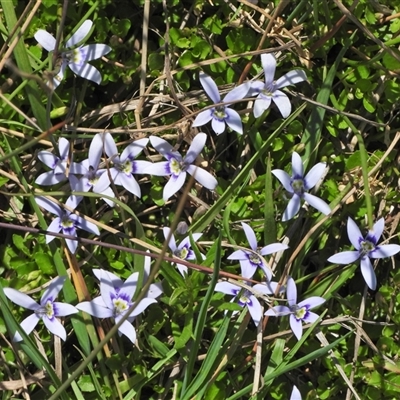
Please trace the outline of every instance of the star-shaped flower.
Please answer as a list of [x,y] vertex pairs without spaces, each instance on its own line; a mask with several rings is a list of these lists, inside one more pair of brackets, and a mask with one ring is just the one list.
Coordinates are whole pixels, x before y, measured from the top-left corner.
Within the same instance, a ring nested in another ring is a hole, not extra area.
[[[168,245],[174,256],[183,260],[195,260],[196,258],[194,251],[191,249],[190,238],[189,236],[183,239],[179,245],[176,244],[175,238],[172,233]],[[178,269],[182,276],[186,275],[188,270],[186,266],[179,263],[175,263]],[[165,239],[167,239],[170,232],[170,228],[164,226],[163,231]],[[193,233],[192,236],[194,241],[197,242],[203,234],[201,233]]]
[[[112,273],[102,269],[94,269],[93,272],[100,281],[100,289],[101,295],[91,301],[87,301],[80,303],[76,306],[78,309],[98,318],[113,318],[116,324],[118,323],[134,303],[133,298],[138,283],[139,273],[136,272],[130,275],[125,282]],[[134,345],[136,341],[136,331],[133,325],[126,319],[118,329],[120,335],[125,335]],[[129,314],[129,320],[133,320],[137,316],[143,312],[150,304],[156,303],[155,297],[144,297],[137,305],[133,312]]]
[[[257,292],[261,295],[268,296],[275,293],[277,286],[277,282],[269,282],[265,284],[256,284],[252,287],[252,291],[248,290],[244,289],[239,286],[229,282],[218,282],[215,287],[215,291],[224,293],[228,295],[235,296],[232,302],[236,300],[238,304],[242,307],[246,306],[247,307],[254,322],[257,327],[262,317],[262,307],[259,301],[253,292]],[[237,297],[240,293],[240,297],[237,299]]]
[[[66,331],[62,324],[58,321],[57,317],[62,317],[79,312],[74,306],[67,304],[55,301],[66,279],[66,276],[61,276],[54,279],[50,284],[41,297],[40,304],[36,302],[29,296],[17,290],[10,288],[4,288],[4,292],[7,297],[16,304],[20,306],[34,311],[34,313],[22,321],[20,325],[28,336],[36,326],[40,319],[42,319],[44,324],[50,332],[65,341],[66,339]],[[17,331],[14,336],[13,341],[21,341],[22,337]]]
[[264,315],[273,316],[279,316],[290,315],[290,325],[293,332],[299,341],[303,334],[302,322],[311,323],[315,322],[319,316],[311,311],[310,310],[324,303],[326,301],[323,297],[314,296],[302,301],[297,304],[297,290],[295,282],[292,277],[289,277],[287,281],[287,300],[290,307],[278,305],[273,307],[266,311]]
[[[195,127],[206,125],[211,120],[212,130],[218,135],[224,132],[226,123],[233,131],[235,131],[241,135],[243,132],[243,128],[240,116],[237,112],[229,107],[229,103],[242,99],[247,95],[250,87],[250,83],[244,83],[231,90],[224,98],[223,101],[224,105],[220,105],[203,111],[198,114],[192,126]],[[215,104],[221,103],[221,99],[217,85],[215,83],[211,77],[201,72],[200,75],[200,82],[207,94],[214,103]]]
[[300,70],[294,70],[287,73],[274,82],[274,78],[276,67],[276,60],[273,54],[269,53],[267,54],[261,54],[261,60],[266,82],[256,81],[251,83],[249,94],[251,96],[257,95],[254,105],[253,113],[256,118],[260,117],[263,113],[266,110],[270,107],[271,101],[274,101],[282,115],[283,119],[289,116],[291,112],[291,104],[289,99],[285,93],[279,90],[279,89],[308,79],[304,71]]
[[[37,204],[49,212],[55,214],[56,218],[52,221],[47,230],[53,232],[57,233],[61,231],[63,234],[77,237],[77,229],[83,229],[98,236],[100,233],[96,225],[69,211],[63,209],[55,203],[44,197],[35,197]],[[71,239],[65,239],[67,246],[71,253],[75,253],[78,245],[78,241]],[[70,196],[70,197],[65,204],[69,207],[75,208],[77,204],[76,196]],[[50,242],[56,237],[51,235],[46,235],[46,243]]]
[[275,175],[285,188],[292,196],[283,215],[282,221],[287,221],[294,217],[300,209],[301,199],[303,199],[323,214],[328,215],[331,211],[329,205],[321,199],[307,192],[315,186],[322,177],[325,171],[326,165],[325,163],[317,163],[304,177],[304,172],[302,160],[298,153],[293,152],[292,157],[292,177],[283,170],[277,169],[270,171]]
[[[66,50],[60,52],[61,65],[57,74],[53,79],[54,89],[58,86],[62,80],[67,66],[76,74],[84,78],[99,84],[101,83],[101,74],[97,69],[88,63],[90,61],[95,60],[107,54],[111,51],[111,47],[104,44],[94,44],[76,47],[76,45],[85,39],[89,33],[93,24],[92,20],[85,20],[79,28],[65,44]],[[56,39],[45,30],[38,30],[34,36],[38,43],[49,52],[53,51],[55,49]]]
[[275,243],[259,248],[258,248],[256,236],[252,228],[247,223],[241,222],[242,226],[252,251],[238,250],[231,254],[227,259],[234,260],[239,260],[241,267],[241,276],[248,279],[252,278],[257,268],[260,267],[264,272],[268,281],[272,280],[272,273],[268,266],[266,265],[264,260],[261,256],[267,255],[287,249],[287,245],[279,243]]
[[128,191],[140,198],[141,194],[140,186],[132,174],[139,174],[146,173],[147,169],[151,164],[150,162],[143,160],[136,160],[136,158],[143,150],[146,146],[149,140],[147,138],[136,140],[125,148],[120,156],[113,138],[110,133],[106,132],[100,135],[102,142],[101,149],[104,149],[105,153],[110,159],[112,166],[108,171],[100,176],[97,183],[102,189],[110,184],[110,176],[115,185],[123,186]]
[[370,289],[375,290],[377,285],[377,280],[370,258],[377,259],[389,257],[397,254],[400,250],[400,246],[395,244],[379,245],[377,244],[384,230],[384,218],[379,219],[374,225],[372,230],[370,230],[364,238],[356,223],[349,217],[347,224],[347,229],[349,240],[356,249],[356,251],[347,251],[341,252],[332,256],[328,259],[329,262],[339,264],[351,264],[360,258],[361,271],[366,283]]
[[185,181],[187,173],[191,175],[201,184],[208,189],[214,190],[219,182],[207,171],[193,164],[196,159],[204,148],[207,136],[205,133],[200,133],[195,136],[192,142],[185,157],[182,157],[180,153],[176,151],[167,141],[155,136],[151,136],[150,141],[153,147],[167,159],[168,161],[151,164],[146,170],[146,173],[157,176],[166,176],[170,175],[170,179],[165,186],[163,192],[163,198],[165,202],[174,194],[181,189]]

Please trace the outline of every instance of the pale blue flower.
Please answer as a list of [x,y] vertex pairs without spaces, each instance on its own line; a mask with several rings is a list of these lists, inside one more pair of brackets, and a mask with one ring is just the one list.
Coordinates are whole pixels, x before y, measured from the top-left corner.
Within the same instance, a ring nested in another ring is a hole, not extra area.
[[283,119],[289,116],[291,112],[291,104],[287,95],[278,89],[307,80],[307,77],[304,71],[300,70],[294,70],[287,73],[277,80],[275,82],[274,78],[276,67],[276,59],[272,53],[260,55],[265,78],[265,82],[258,81],[252,82],[250,87],[249,96],[258,95],[254,102],[254,106],[253,113],[256,118],[260,117],[263,113],[266,110],[270,107],[271,101],[274,101],[282,115]]
[[[253,291],[259,293],[260,295],[267,296],[274,294],[277,288],[278,283],[274,282],[268,282],[265,284],[256,284],[252,287],[252,291],[246,290],[239,286],[229,282],[219,282],[216,284],[215,291],[224,293],[228,295],[235,296],[232,300],[232,302],[236,302],[242,307],[246,306],[247,307],[254,322],[257,327],[260,322],[262,317],[262,307],[258,299],[253,293]],[[240,294],[239,298],[236,297]]]
[[[99,58],[107,54],[111,51],[111,47],[104,44],[94,44],[76,47],[76,45],[84,40],[88,35],[93,24],[92,20],[85,20],[79,28],[65,44],[66,50],[60,51],[61,64],[60,69],[57,74],[53,79],[54,89],[58,86],[62,80],[67,66],[77,75],[99,84],[101,83],[101,74],[97,69],[88,63],[88,62]],[[56,40],[51,34],[43,30],[38,30],[34,36],[38,43],[49,52],[54,51],[55,50]]]
[[331,211],[329,205],[321,199],[307,192],[317,184],[324,174],[326,166],[326,163],[318,163],[304,176],[303,164],[299,153],[293,152],[292,157],[292,176],[291,176],[283,170],[277,169],[271,171],[282,184],[284,187],[292,196],[283,215],[282,221],[287,221],[294,217],[299,211],[301,203],[301,199],[303,199],[313,207],[327,216]]
[[200,82],[207,94],[214,103],[214,104],[225,103],[224,105],[220,105],[203,111],[198,114],[192,126],[195,127],[202,126],[211,121],[212,128],[217,135],[218,135],[224,132],[226,123],[233,131],[243,135],[243,128],[240,116],[235,110],[231,109],[228,105],[233,102],[245,98],[250,88],[250,83],[244,83],[232,89],[224,98],[222,102],[221,99],[218,88],[212,78],[200,71]]
[[347,224],[347,229],[349,240],[356,249],[356,251],[347,251],[341,252],[332,256],[328,259],[329,262],[339,264],[351,264],[360,258],[361,271],[366,283],[370,289],[375,290],[377,285],[377,280],[370,258],[377,259],[390,257],[396,254],[400,251],[400,246],[395,244],[379,245],[377,244],[384,230],[384,217],[378,220],[364,238],[356,223],[349,217]]
[[300,392],[298,388],[294,385],[292,391],[291,395],[290,400],[302,400],[302,397]]
[[[134,304],[133,297],[136,291],[139,276],[138,272],[131,274],[125,282],[111,272],[101,269],[94,269],[93,272],[100,281],[100,296],[92,300],[79,303],[76,308],[98,318],[113,318],[116,324],[125,316],[128,311]],[[151,304],[156,303],[155,297],[144,297],[137,305],[135,309],[130,313],[128,319],[124,321],[118,329],[119,335],[125,335],[134,345],[136,341],[136,330],[130,321],[140,314]],[[152,293],[155,296],[162,294],[154,287]],[[152,292],[149,290],[148,295]]]
[[228,258],[230,260],[239,260],[241,267],[241,276],[251,279],[259,266],[264,272],[268,281],[272,280],[272,273],[270,269],[266,264],[262,256],[267,255],[288,249],[287,245],[279,243],[275,243],[259,248],[255,234],[252,228],[247,223],[241,222],[242,226],[252,251],[238,250],[231,254]]
[[[77,229],[82,229],[99,236],[100,233],[97,226],[91,222],[88,221],[78,215],[63,209],[57,204],[47,198],[38,196],[40,197],[35,197],[36,203],[47,211],[56,215],[56,217],[47,228],[47,232],[53,232],[58,233],[61,231],[64,235],[68,235],[77,237]],[[77,240],[69,239],[65,239],[68,249],[75,254],[78,244]],[[67,200],[65,205],[74,209],[81,198],[77,198],[76,196],[71,196]],[[46,235],[46,243],[50,242],[56,237],[51,235]]]
[[165,186],[163,192],[163,198],[165,202],[174,194],[180,190],[185,181],[187,173],[191,175],[202,185],[208,189],[214,190],[219,182],[207,171],[194,165],[196,159],[204,148],[208,136],[204,133],[198,133],[194,138],[185,157],[182,157],[180,153],[176,151],[167,141],[155,136],[151,136],[150,141],[153,147],[169,161],[151,164],[146,170],[146,173],[157,176],[170,176],[169,180]]
[[[16,304],[20,306],[34,311],[34,313],[23,320],[20,325],[28,336],[36,326],[41,318],[47,329],[53,334],[65,341],[66,339],[66,331],[62,324],[58,321],[57,317],[62,317],[79,312],[73,305],[57,302],[55,301],[66,280],[66,276],[60,276],[53,280],[43,294],[39,304],[26,294],[11,288],[4,288],[4,292],[7,297]],[[22,337],[17,331],[14,336],[13,341],[21,341]]]
[[266,311],[264,315],[273,316],[279,316],[290,315],[290,325],[293,332],[299,341],[303,334],[302,322],[311,323],[315,322],[319,317],[318,315],[310,311],[312,309],[322,304],[326,301],[324,298],[316,296],[311,297],[298,303],[297,302],[297,290],[295,282],[292,277],[288,277],[286,294],[289,307],[280,305],[273,307]]

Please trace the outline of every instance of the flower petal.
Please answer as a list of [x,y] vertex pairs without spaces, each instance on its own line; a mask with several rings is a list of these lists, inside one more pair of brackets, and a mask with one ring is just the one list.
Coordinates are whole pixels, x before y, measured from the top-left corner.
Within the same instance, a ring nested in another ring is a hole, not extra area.
[[[61,223],[61,219],[58,217],[56,217],[50,224],[47,229],[48,233],[49,232],[59,233],[60,232],[62,228],[60,224]],[[56,236],[50,235],[46,235],[46,242],[47,244],[51,242],[55,237]]]
[[274,294],[275,291],[274,290],[272,286],[273,285],[266,283],[268,284],[256,284],[252,287],[255,291],[267,296]]
[[77,240],[67,239],[65,239],[67,247],[72,254],[76,254],[75,253],[77,249],[78,244]]
[[282,219],[283,222],[287,221],[291,219],[299,212],[300,206],[300,198],[298,195],[294,194],[292,198],[290,199],[288,204],[284,212]]
[[213,118],[211,122],[211,125],[214,132],[218,135],[224,132],[225,130],[225,121],[226,120],[222,121],[216,118]]
[[271,53],[266,53],[268,54],[261,54],[261,61],[264,72],[266,86],[271,86],[274,80],[275,73],[276,69],[276,60],[275,56]]
[[163,192],[163,197],[164,201],[166,201],[173,195],[180,190],[184,183],[186,178],[186,172],[181,172],[176,178],[173,174],[165,186]]
[[158,151],[158,152],[164,156],[167,156],[171,154],[175,155],[176,154],[180,154],[174,150],[173,146],[172,146],[166,141],[165,140],[155,136],[150,136],[150,140],[152,147]]
[[73,216],[75,217],[77,222],[80,229],[83,229],[90,233],[97,235],[101,235],[100,234],[98,227],[93,223],[79,216]]
[[306,201],[313,207],[325,215],[326,215],[330,214],[331,210],[328,204],[324,201],[316,196],[309,193],[304,193],[303,196]]
[[36,178],[35,183],[41,185],[46,186],[55,185],[64,181],[67,179],[66,175],[62,173],[63,174],[56,174],[52,171],[48,171],[48,172],[43,173]]
[[60,207],[52,201],[44,197],[40,196],[36,197],[35,196],[35,200],[38,205],[43,208],[49,212],[55,214],[53,215],[61,216],[63,212],[62,211]]
[[[176,251],[177,247],[174,235],[175,234],[171,234],[168,245],[170,249],[172,252]],[[163,232],[165,240],[168,238],[171,231],[172,230],[168,227],[164,227],[163,230]]]
[[293,388],[291,395],[290,400],[302,400],[301,394],[298,388],[294,385]]
[[[20,324],[20,326],[25,332],[28,335],[33,331],[40,319],[40,317],[35,313],[33,313],[33,314],[24,319]],[[22,336],[17,332],[16,331],[13,340],[17,342],[22,340]]]
[[285,93],[278,90],[277,90],[273,93],[272,100],[275,103],[279,110],[283,118],[287,118],[291,113],[291,107],[292,109],[291,103],[288,97]]
[[158,302],[153,298],[143,298],[137,305],[136,307],[130,315],[130,317],[136,316],[140,314],[146,310],[148,306]]
[[371,290],[375,290],[377,285],[377,281],[375,273],[369,257],[366,256],[362,258],[360,263],[361,267],[361,271],[365,281],[367,285]]
[[74,306],[66,303],[57,302],[53,302],[55,303],[53,305],[56,311],[55,317],[62,317],[77,313],[80,311]]
[[262,91],[265,89],[265,83],[261,81],[254,81],[250,83],[250,86],[248,94],[247,94],[249,97],[256,96]]
[[363,239],[363,236],[360,230],[354,220],[349,217],[347,223],[347,231],[349,239],[355,249],[360,250],[360,241],[364,240]]
[[243,134],[243,127],[240,115],[234,110],[227,107],[224,112],[228,115],[227,116],[225,120],[226,124],[234,131],[240,134]]
[[66,340],[66,333],[65,329],[58,319],[54,317],[52,319],[46,318],[48,317],[43,317],[43,322],[47,329],[53,334],[59,337],[64,341]]
[[307,174],[304,179],[304,186],[306,190],[309,190],[315,186],[324,174],[326,167],[326,163],[319,163],[314,166],[311,169]]
[[28,295],[17,290],[12,288],[7,287],[3,289],[5,294],[7,297],[9,299],[16,304],[27,309],[33,310],[37,310],[40,306],[29,296]]
[[201,185],[210,190],[214,190],[218,184],[218,182],[210,173],[203,169],[199,167],[192,165],[187,168],[187,172],[193,176],[195,180],[199,182]]
[[89,62],[87,61],[95,60],[109,53],[112,49],[111,47],[104,44],[92,44],[84,46],[80,49],[81,52],[85,54],[85,61]]
[[287,315],[291,313],[290,307],[284,306],[279,305],[277,306],[272,307],[265,312],[264,315],[272,316],[277,317],[283,316]]
[[66,43],[66,47],[69,48],[75,47],[77,44],[84,40],[89,33],[93,23],[91,20],[85,20],[82,24]]
[[250,82],[246,82],[234,88],[229,92],[226,95],[223,100],[224,103],[228,103],[242,99],[248,95],[250,88]]
[[204,148],[206,142],[207,136],[205,133],[198,133],[193,139],[193,140],[184,159],[184,163],[189,164],[187,165],[193,164],[196,159]]
[[91,301],[87,301],[80,303],[76,305],[76,308],[89,314],[98,318],[106,318],[113,317],[113,310],[98,304],[93,300]]
[[243,222],[241,224],[244,231],[249,244],[251,249],[254,251],[257,251],[257,241],[255,233],[251,227],[247,224]]
[[303,319],[303,321],[304,321],[308,323],[314,323],[319,317],[319,315],[310,311],[308,311]]
[[104,151],[109,158],[113,158],[119,154],[114,140],[112,136],[109,132],[105,132],[101,134],[100,134],[103,141],[103,145],[102,148],[104,148]]
[[40,29],[34,35],[35,38],[38,43],[49,52],[53,51],[55,48],[56,43],[56,39],[51,34],[44,30]]
[[146,173],[153,176],[166,176],[171,174],[169,166],[169,161],[162,161],[164,162],[159,162],[151,164],[147,167],[145,173]]
[[126,161],[128,159],[132,161],[134,159],[145,149],[149,141],[149,139],[148,138],[144,138],[135,141],[126,147],[122,153],[120,157],[120,159],[122,163]]
[[297,288],[294,280],[292,277],[288,277],[287,282],[287,288],[286,292],[287,296],[287,299],[289,306],[292,306],[297,304]]
[[134,177],[130,174],[128,175],[124,173],[120,173],[119,176],[120,184],[127,190],[133,194],[140,198],[141,196],[141,192],[140,187],[138,183]]
[[360,255],[358,251],[345,251],[336,254],[330,257],[329,257],[327,261],[332,263],[339,264],[349,264],[354,262],[359,259]]
[[[241,272],[241,276],[247,279],[251,279],[255,273],[257,268],[256,265],[252,264],[248,259],[244,260],[240,260]],[[269,276],[270,278],[271,274],[269,271]]]
[[69,68],[77,75],[83,78],[94,82],[98,84],[100,84],[102,79],[101,76],[100,72],[93,66],[87,63],[82,63],[84,64],[79,65],[75,63],[69,63]]
[[213,117],[213,109],[207,109],[205,110],[200,112],[196,117],[192,125],[192,127],[195,127],[202,126],[208,123]]
[[258,326],[262,317],[262,308],[260,303],[257,298],[253,295],[251,295],[248,297],[251,302],[247,303],[247,306],[253,320],[256,326]]
[[255,118],[259,118],[270,106],[271,104],[272,98],[273,97],[260,94],[254,101],[253,113]]
[[215,287],[215,291],[234,296],[238,295],[237,294],[241,289],[240,287],[229,282],[222,281],[224,282],[218,282]]
[[260,250],[260,254],[264,256],[267,255],[282,251],[283,251],[289,248],[290,247],[285,244],[279,243],[274,243],[264,247]]
[[312,296],[298,303],[298,305],[300,308],[305,306],[309,306],[309,309],[312,309],[326,302],[326,301],[324,298],[316,296]]
[[248,258],[245,251],[241,250],[238,250],[234,252],[229,256],[227,258],[230,260],[247,260]]
[[43,307],[49,299],[52,303],[56,299],[64,284],[67,278],[66,274],[65,276],[60,276],[51,281],[50,285],[47,288],[44,292],[41,298],[40,302]]
[[103,152],[103,139],[101,135],[102,134],[96,134],[93,138],[90,145],[88,153],[89,166],[93,167],[96,171],[97,170],[100,162],[101,156]]
[[400,252],[400,246],[395,244],[388,244],[386,245],[382,245],[378,246],[372,251],[368,254],[370,257],[380,259],[378,258],[383,258],[390,257]]
[[300,156],[297,152],[293,152],[292,155],[292,175],[293,179],[296,179],[303,178],[304,175],[303,164],[302,160]]
[[295,316],[294,315],[290,315],[289,320],[291,328],[294,334],[299,341],[302,337],[303,329],[301,320],[297,320]]
[[58,157],[52,153],[47,151],[40,151],[37,156],[41,162],[42,162],[47,166],[52,169],[54,169],[56,165],[60,160],[59,157]]
[[135,272],[130,275],[119,289],[119,293],[122,293],[126,295],[129,299],[131,301],[136,291],[137,286],[139,277],[139,272]]
[[290,71],[278,79],[275,83],[275,88],[277,89],[281,88],[307,80],[307,76],[303,70],[296,69],[298,70],[294,70]]
[[[118,329],[119,332],[124,335],[134,344],[135,344],[136,340],[136,331],[134,327],[130,322],[126,321],[124,321]],[[116,324],[120,318],[116,318],[115,320]]]
[[375,238],[375,242],[376,244],[379,240],[384,230],[385,223],[384,218],[380,218],[373,226],[373,229],[369,231],[368,236]]
[[288,173],[287,173],[283,170],[279,169],[275,169],[270,172],[281,182],[281,184],[284,186],[285,190],[289,192],[290,193],[294,193],[294,191],[291,185],[291,178]]
[[200,72],[199,76],[200,82],[204,90],[213,102],[214,103],[219,103],[222,101],[221,100],[218,88],[214,81],[211,77],[206,74],[202,72]]

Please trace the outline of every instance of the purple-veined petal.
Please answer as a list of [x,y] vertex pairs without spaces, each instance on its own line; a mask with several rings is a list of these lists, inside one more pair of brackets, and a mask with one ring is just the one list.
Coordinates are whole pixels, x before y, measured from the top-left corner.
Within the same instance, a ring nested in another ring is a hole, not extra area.
[[[72,195],[70,196],[69,196],[65,203],[66,206],[72,208],[72,209],[76,209],[79,204],[82,200],[84,196],[80,196]],[[80,187],[79,179],[72,175],[70,175],[70,179],[71,187],[74,186],[79,188],[80,189],[85,189],[82,187]],[[83,190],[81,191],[85,191],[87,190]]]
[[206,142],[207,136],[205,133],[198,133],[194,138],[191,144],[185,157],[184,158],[184,163],[189,165],[194,163],[194,162],[204,148]]
[[215,287],[215,291],[219,292],[233,296],[236,296],[237,294],[241,289],[240,287],[229,282],[218,282]]
[[227,258],[230,260],[247,260],[248,258],[245,251],[241,250],[238,250],[234,252],[229,256]]
[[[134,345],[136,341],[136,331],[134,327],[131,323],[126,320],[125,320],[118,329],[119,333],[125,335]],[[116,317],[115,320],[116,324],[122,318],[120,317]]]
[[89,166],[93,167],[96,171],[97,170],[100,162],[101,156],[103,153],[103,139],[101,135],[102,134],[96,134],[93,138],[90,145],[88,153]]
[[47,166],[52,169],[54,169],[57,163],[60,159],[52,153],[47,151],[40,151],[37,156],[41,162],[42,162]]
[[224,132],[225,130],[225,120],[223,121],[213,117],[211,123],[212,128],[214,132],[218,135]]
[[349,217],[347,223],[347,231],[349,239],[355,249],[360,250],[360,241],[363,240],[363,236],[360,230],[354,220]]
[[264,314],[265,315],[278,317],[287,315],[291,313],[291,311],[289,307],[285,306],[277,305],[279,306],[275,306],[267,310]]
[[55,175],[53,171],[50,171],[43,173],[36,178],[35,183],[41,185],[46,186],[55,185],[64,181],[67,179],[66,175],[62,173],[63,174],[56,174]]
[[146,173],[153,176],[166,176],[172,174],[170,173],[169,162],[167,161],[162,161],[164,162],[159,162],[151,164],[147,167],[145,173]]
[[326,215],[330,214],[331,210],[328,204],[324,201],[316,196],[309,193],[304,193],[303,196],[307,203],[325,215]]
[[136,307],[130,315],[130,317],[133,317],[138,315],[145,311],[149,305],[156,303],[158,302],[153,298],[143,298],[137,305]]
[[64,341],[66,340],[66,333],[65,329],[58,319],[54,317],[50,319],[45,316],[45,317],[42,318],[44,324],[49,331],[53,334],[59,337]]
[[247,307],[256,326],[258,326],[262,317],[262,308],[260,303],[257,298],[253,295],[251,295],[247,298],[251,301],[247,303]]
[[78,244],[77,240],[67,239],[65,239],[67,247],[72,254],[76,254],[75,253],[77,249]]
[[56,278],[52,281],[44,292],[41,298],[41,305],[44,306],[48,300],[54,302],[62,288],[67,278],[67,276],[63,275],[65,276],[60,276]]
[[293,306],[297,304],[297,288],[294,280],[292,277],[288,277],[287,282],[287,287],[286,291],[287,299],[289,306]]
[[375,238],[375,242],[376,244],[379,240],[384,230],[385,223],[384,218],[380,218],[373,226],[373,229],[369,231],[368,236],[373,237]]
[[[104,275],[104,279],[112,283],[110,284],[115,288],[121,288],[123,285],[124,281],[114,274],[106,270],[102,269],[92,269],[93,273],[100,282],[101,280],[102,275]],[[101,299],[101,297],[97,297],[96,299]]]
[[65,303],[58,302],[54,302],[54,304],[53,305],[56,311],[55,317],[62,317],[77,313],[80,311],[75,307],[72,305]]
[[242,99],[246,97],[250,89],[250,82],[246,82],[234,88],[229,92],[226,95],[223,100],[224,103],[228,103]]
[[177,153],[171,145],[166,141],[165,140],[155,136],[150,136],[150,140],[152,147],[158,151],[158,152],[164,156],[168,156],[171,153],[175,155]]
[[126,147],[122,153],[120,157],[121,162],[125,162],[128,158],[131,160],[137,157],[144,149],[147,145],[149,141],[149,139],[145,138],[144,139],[140,139],[135,141]]
[[[48,233],[49,232],[59,233],[60,232],[62,228],[60,224],[61,223],[61,219],[58,217],[56,217],[50,224],[47,229]],[[55,237],[56,236],[50,235],[46,235],[46,242],[47,244],[51,242]]]
[[218,88],[214,81],[211,77],[206,74],[202,72],[200,72],[199,76],[200,82],[204,90],[212,101],[214,102],[212,103],[219,103],[222,101],[221,100]]
[[164,201],[166,201],[173,195],[180,190],[184,183],[186,178],[186,172],[181,172],[177,177],[173,176],[171,176],[171,177],[165,186],[163,192],[163,197]]
[[52,80],[50,84],[50,82],[47,82],[47,85],[51,87],[51,89],[56,89],[59,85],[63,79],[64,75],[65,75],[65,71],[68,64],[67,60],[63,60],[60,68],[58,72]]
[[91,20],[85,20],[82,24],[66,43],[66,47],[69,48],[75,47],[77,44],[84,40],[89,33],[93,23]]
[[90,160],[86,159],[80,162],[71,162],[69,167],[69,171],[70,175],[72,174],[83,175],[87,174],[89,170],[89,161]]
[[300,208],[301,199],[298,195],[294,194],[292,198],[290,199],[286,208],[283,215],[282,220],[284,222],[289,220],[293,218],[298,212]]
[[292,155],[292,175],[294,179],[303,178],[304,175],[303,164],[302,160],[300,156],[297,152],[293,152]]
[[327,261],[332,263],[339,264],[349,264],[354,262],[359,259],[360,255],[361,254],[357,251],[345,251],[336,254],[330,257],[329,257]]
[[315,186],[324,174],[326,167],[326,163],[319,163],[314,166],[311,169],[307,174],[304,179],[304,186],[305,190],[309,190]]
[[[33,314],[24,319],[20,324],[20,325],[23,330],[28,335],[33,331],[40,319],[40,317],[35,313],[33,313]],[[22,340],[22,336],[17,332],[16,331],[14,336],[13,341],[20,341]]]
[[93,223],[89,221],[88,221],[81,217],[77,215],[74,215],[74,220],[76,217],[76,220],[80,229],[83,229],[90,233],[97,235],[101,235],[100,234],[98,227]]
[[395,244],[389,244],[385,245],[380,245],[370,252],[369,252],[368,256],[372,257],[373,258],[383,258],[390,257],[400,252],[400,246]]
[[84,46],[80,49],[85,55],[85,61],[87,62],[93,60],[95,60],[109,53],[112,49],[111,47],[104,44],[92,44]]
[[102,148],[104,148],[104,151],[107,156],[112,159],[119,154],[114,140],[112,136],[109,132],[105,132],[101,134],[100,134],[102,138],[103,142],[103,144]]
[[365,257],[361,258],[360,265],[362,274],[367,285],[371,290],[375,290],[377,285],[377,281],[375,273],[369,257],[365,256]]
[[133,194],[140,198],[141,196],[141,192],[140,187],[138,183],[134,177],[130,174],[128,175],[124,173],[120,173],[118,176],[121,185],[127,190]]
[[298,388],[294,385],[293,388],[291,395],[290,400],[302,400],[301,394]]
[[34,35],[35,38],[38,43],[49,52],[53,51],[55,47],[56,43],[56,39],[51,34],[44,30],[40,29]]
[[196,117],[192,125],[194,127],[202,126],[208,123],[213,117],[213,110],[211,109],[206,109],[208,110],[201,111]]
[[37,310],[40,306],[29,296],[28,295],[17,290],[12,288],[7,287],[3,289],[5,294],[9,300],[10,300],[16,304],[27,309],[33,310]]
[[270,106],[271,105],[272,97],[261,94],[259,94],[257,98],[256,98],[254,102],[253,113],[255,118],[259,118]]
[[148,167],[151,166],[152,163],[148,161],[144,160],[135,160],[132,162],[133,166],[133,173],[136,174],[146,174],[147,172]]
[[264,247],[260,250],[260,254],[264,256],[267,255],[275,253],[281,251],[283,251],[289,248],[286,244],[278,243],[274,243]]
[[199,167],[192,165],[191,165],[187,168],[187,172],[193,176],[197,182],[199,182],[201,185],[210,190],[214,190],[218,184],[218,182],[210,173],[203,169]]
[[100,305],[93,301],[86,301],[76,305],[76,308],[89,314],[98,318],[106,318],[113,317],[113,310],[106,307]]
[[266,86],[270,87],[274,81],[274,79],[276,68],[276,60],[275,56],[271,53],[266,53],[268,54],[261,54],[261,61],[264,72]]
[[287,118],[291,113],[291,107],[292,109],[291,103],[288,97],[284,92],[277,90],[273,93],[272,100],[275,103],[279,110],[283,118]]
[[62,137],[59,139],[58,146],[61,160],[66,160],[68,157],[70,148],[70,144],[68,140],[65,138]]
[[247,95],[250,97],[258,95],[259,93],[265,89],[265,83],[261,81],[254,81],[250,83],[249,91]]
[[308,305],[310,310],[311,309],[312,309],[326,302],[326,301],[324,298],[316,296],[313,296],[298,303],[298,305],[300,308],[305,306]]
[[122,293],[126,295],[129,299],[131,301],[135,293],[137,287],[139,276],[139,272],[135,272],[130,275],[119,289],[120,289],[119,293],[122,294]]
[[298,340],[300,340],[302,336],[303,330],[302,324],[301,320],[297,320],[295,316],[294,315],[290,315],[289,320],[291,329]]
[[[190,236],[186,236],[181,242],[178,247],[178,249],[182,249],[184,247],[190,247]],[[200,238],[202,235],[202,233],[193,233],[192,235],[194,243],[195,242],[197,242]],[[195,259],[195,258],[196,257],[192,258]]]
[[243,222],[241,224],[244,231],[249,244],[251,249],[254,251],[257,251],[257,241],[256,236],[252,228],[247,224]]
[[251,279],[255,273],[257,268],[256,265],[252,264],[246,257],[246,260],[240,260],[241,272],[241,276],[247,279]]
[[[175,234],[171,234],[168,245],[170,249],[172,252],[176,251],[177,247],[174,235]],[[168,238],[171,230],[169,227],[164,227],[163,230],[163,232],[165,240]]]
[[102,79],[101,76],[100,72],[93,66],[87,63],[82,63],[84,64],[79,65],[75,63],[69,63],[69,68],[77,75],[83,78],[94,82],[98,84],[100,84]]
[[303,70],[296,69],[298,70],[294,70],[290,71],[281,77],[277,80],[276,81],[274,86],[277,89],[281,88],[294,84],[307,80],[307,76]]
[[227,116],[225,120],[226,124],[234,131],[240,134],[243,134],[243,127],[241,119],[239,114],[234,110],[227,107],[225,110],[225,112]]
[[281,182],[281,184],[284,186],[285,190],[289,192],[290,193],[294,193],[294,191],[291,185],[291,178],[288,173],[287,173],[283,170],[279,169],[275,169],[270,172]]
[[304,322],[309,323],[314,323],[319,317],[319,315],[310,311],[308,311],[303,319]]
[[54,215],[61,216],[63,212],[62,211],[60,207],[52,201],[44,197],[40,196],[36,197],[35,196],[35,200],[38,205]]

